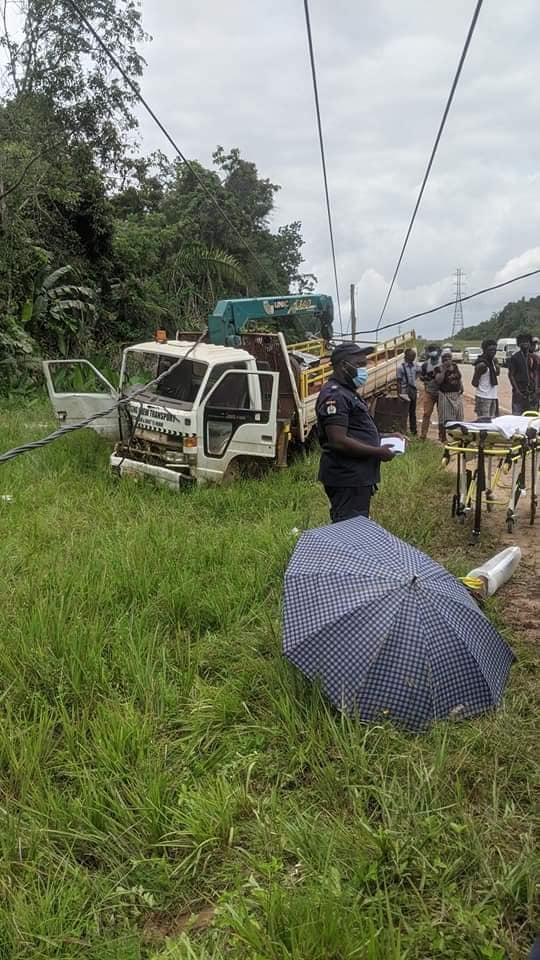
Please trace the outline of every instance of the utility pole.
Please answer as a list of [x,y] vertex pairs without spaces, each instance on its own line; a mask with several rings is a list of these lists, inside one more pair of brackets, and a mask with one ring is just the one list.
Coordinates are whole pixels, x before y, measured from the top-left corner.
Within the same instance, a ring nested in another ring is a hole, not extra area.
[[463,272],[461,268],[457,268],[455,277],[456,296],[452,329],[452,339],[464,329],[463,311],[461,299],[463,294],[462,284],[464,277]]
[[355,295],[355,284],[351,282],[350,289],[350,308],[351,330],[351,338],[354,343],[356,340],[356,318]]

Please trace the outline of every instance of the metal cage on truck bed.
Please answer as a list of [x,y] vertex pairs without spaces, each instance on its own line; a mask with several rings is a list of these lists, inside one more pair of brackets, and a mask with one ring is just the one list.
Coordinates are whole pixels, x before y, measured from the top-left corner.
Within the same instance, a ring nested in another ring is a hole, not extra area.
[[[368,358],[368,379],[361,393],[363,397],[371,399],[387,391],[397,380],[397,367],[406,349],[414,346],[416,334],[412,331],[393,338],[380,344],[373,344],[374,351]],[[289,353],[302,352],[321,358],[321,362],[301,371],[297,387],[301,401],[318,392],[331,375],[332,369],[326,344],[320,339],[287,346]]]

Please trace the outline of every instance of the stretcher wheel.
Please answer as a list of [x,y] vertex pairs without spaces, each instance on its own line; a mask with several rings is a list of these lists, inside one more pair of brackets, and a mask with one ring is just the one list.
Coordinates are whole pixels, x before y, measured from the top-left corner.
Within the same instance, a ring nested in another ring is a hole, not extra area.
[[514,529],[515,521],[513,517],[511,517],[506,519],[506,528],[508,533],[512,533]]
[[537,511],[537,498],[533,497],[531,501],[529,522],[531,526],[534,525]]
[[466,517],[464,512],[461,512],[457,514],[457,520],[459,524],[464,525]]

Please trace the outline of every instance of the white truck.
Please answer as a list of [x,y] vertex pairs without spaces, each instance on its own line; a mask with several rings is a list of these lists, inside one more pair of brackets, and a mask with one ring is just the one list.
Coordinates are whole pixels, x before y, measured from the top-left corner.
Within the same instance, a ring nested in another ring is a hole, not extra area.
[[[125,348],[117,389],[87,359],[44,361],[43,366],[49,396],[57,419],[63,424],[75,423],[109,408],[122,397],[126,402],[90,426],[115,445],[109,461],[113,472],[118,475],[145,476],[177,488],[190,483],[221,482],[269,464],[286,467],[289,447],[306,447],[316,435],[316,402],[320,389],[332,373],[324,341],[316,339],[288,346],[282,333],[243,334],[240,345],[234,347],[202,342],[193,347],[196,336],[162,342],[149,341]],[[414,334],[405,334],[378,346],[368,360],[369,379],[362,392],[368,399],[388,393],[396,384],[397,365],[402,362],[404,350],[413,343]],[[180,358],[186,358],[157,384],[129,399],[140,387],[173,366]],[[73,377],[79,382],[73,390]]]

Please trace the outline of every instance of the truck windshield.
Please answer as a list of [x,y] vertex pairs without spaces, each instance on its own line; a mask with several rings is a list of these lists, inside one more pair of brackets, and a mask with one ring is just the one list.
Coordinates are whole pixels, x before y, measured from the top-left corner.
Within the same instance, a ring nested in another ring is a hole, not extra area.
[[[207,369],[207,364],[187,358],[174,370],[163,378],[158,385],[149,387],[148,393],[181,403],[184,406],[191,407],[198,394]],[[154,379],[169,369],[181,358],[177,356],[166,356],[156,353],[145,353],[138,351],[129,351],[127,355],[122,388],[127,394]]]
[[[151,388],[151,392],[157,395],[192,405],[198,394],[207,369],[207,364],[192,360],[188,358],[169,374],[164,377],[159,384]],[[179,358],[161,357],[158,364],[158,375],[162,374],[176,363]]]

